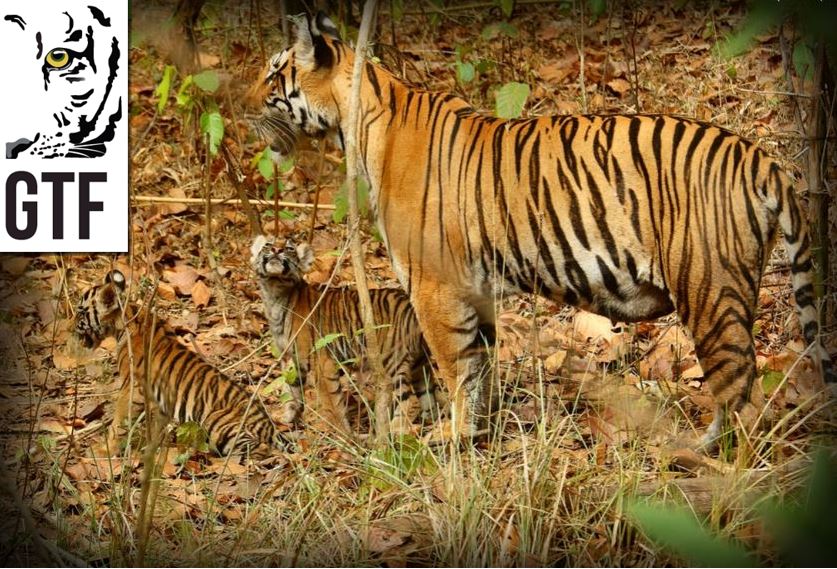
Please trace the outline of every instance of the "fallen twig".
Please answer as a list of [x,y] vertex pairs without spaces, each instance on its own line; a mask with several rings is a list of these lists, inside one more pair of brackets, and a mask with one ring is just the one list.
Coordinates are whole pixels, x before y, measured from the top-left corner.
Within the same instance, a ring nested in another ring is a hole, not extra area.
[[[206,204],[206,200],[199,198],[186,198],[159,196],[150,196],[136,195],[130,198],[139,204],[167,203],[192,204]],[[243,205],[242,199],[232,198],[227,199],[219,198],[212,198],[209,200],[212,205],[228,205],[232,206]],[[294,202],[279,201],[278,206],[287,208],[310,209],[314,209],[314,204],[309,204]],[[275,204],[271,201],[258,199],[248,199],[250,204],[265,206],[272,206]],[[316,207],[320,209],[335,210],[335,204],[325,204],[321,203]]]

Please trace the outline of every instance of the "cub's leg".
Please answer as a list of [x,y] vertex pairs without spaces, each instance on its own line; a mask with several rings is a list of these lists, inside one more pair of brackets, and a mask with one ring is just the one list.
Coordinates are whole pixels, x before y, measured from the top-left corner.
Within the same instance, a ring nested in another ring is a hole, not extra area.
[[461,294],[456,288],[443,285],[424,285],[421,290],[414,290],[411,298],[427,343],[438,364],[440,373],[449,391],[451,403],[451,435],[453,439],[476,436],[482,433],[488,424],[489,392],[487,347],[493,338],[493,322],[481,315],[476,306]]
[[284,403],[280,420],[283,423],[290,425],[296,425],[301,421],[304,408],[304,399],[303,388],[307,370],[302,362],[294,361],[294,366],[298,375],[294,382],[285,382],[291,399]]
[[[118,453],[120,448],[120,432],[132,406],[136,408],[134,413],[131,414],[131,419],[135,421],[144,405],[143,391],[139,388],[141,383],[138,377],[134,377],[133,382],[130,375],[123,380],[115,405],[113,417],[109,427],[106,442],[107,451],[111,454]],[[130,424],[125,429],[126,434],[130,428]]]
[[315,368],[318,398],[318,406],[326,420],[333,427],[346,434],[351,434],[351,427],[348,420],[345,399],[340,383],[340,369],[331,357],[327,354],[327,350],[322,350],[316,357]]
[[436,385],[434,380],[432,367],[423,355],[418,361],[413,364],[413,368],[411,372],[411,384],[412,390],[420,404],[422,422],[426,423],[435,422],[438,418],[439,412],[435,394],[435,389]]
[[409,434],[412,430],[412,399],[413,391],[411,383],[411,369],[412,365],[407,357],[399,363],[393,378],[392,401],[393,406],[392,417],[390,424],[390,432],[394,434]]
[[727,412],[738,412],[749,399],[750,390],[756,371],[754,342],[752,332],[755,304],[755,296],[742,291],[743,287],[739,285],[718,283],[717,276],[714,284],[696,287],[688,299],[678,300],[677,305],[678,312],[691,331],[695,342],[697,356],[716,404],[715,415],[701,442],[702,448],[711,449],[721,433]]

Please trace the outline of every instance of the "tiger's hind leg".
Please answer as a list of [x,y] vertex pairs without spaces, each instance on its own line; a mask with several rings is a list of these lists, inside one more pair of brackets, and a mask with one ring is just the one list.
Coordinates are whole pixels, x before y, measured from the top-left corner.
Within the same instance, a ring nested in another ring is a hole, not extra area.
[[697,356],[716,405],[714,418],[701,440],[700,447],[706,450],[714,449],[722,432],[726,414],[739,412],[748,401],[756,370],[754,341],[752,334],[755,296],[741,291],[742,287],[730,285],[718,285],[706,287],[696,287],[689,299],[677,302],[678,312],[689,328],[694,339]]
[[412,301],[426,341],[438,365],[440,374],[447,386],[451,403],[450,410],[450,433],[443,432],[443,438],[475,437],[483,435],[488,425],[490,386],[489,380],[490,360],[487,356],[487,349],[493,341],[494,322],[484,315],[456,289],[435,285],[413,292]]

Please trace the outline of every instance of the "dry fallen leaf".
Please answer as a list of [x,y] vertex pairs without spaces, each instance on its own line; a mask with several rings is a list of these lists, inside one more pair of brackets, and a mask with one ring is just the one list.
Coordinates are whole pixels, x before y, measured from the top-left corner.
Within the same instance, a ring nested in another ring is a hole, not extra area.
[[629,91],[631,87],[630,82],[624,79],[620,78],[616,78],[608,82],[607,85],[614,93],[621,97],[625,95]]
[[196,269],[186,264],[178,264],[172,269],[163,270],[163,279],[167,282],[173,285],[178,294],[185,295],[191,294],[192,289],[200,276]]
[[208,305],[212,295],[210,289],[205,285],[203,281],[197,281],[192,288],[191,293],[192,299],[197,307],[203,307]]
[[559,350],[548,356],[544,361],[544,367],[547,372],[552,373],[557,373],[563,365],[565,360],[567,356],[567,350]]

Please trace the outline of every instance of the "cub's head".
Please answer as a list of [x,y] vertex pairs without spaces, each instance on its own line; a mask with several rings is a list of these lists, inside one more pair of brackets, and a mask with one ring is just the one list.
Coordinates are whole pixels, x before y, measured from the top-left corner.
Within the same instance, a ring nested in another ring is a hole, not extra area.
[[293,285],[303,281],[303,275],[309,271],[313,265],[314,255],[312,248],[306,243],[298,244],[291,239],[287,239],[281,244],[275,243],[273,238],[258,235],[251,246],[251,266],[260,279],[267,279],[282,284]]
[[77,308],[75,322],[75,337],[86,348],[91,349],[97,347],[101,341],[115,332],[115,325],[122,312],[120,299],[124,297],[126,282],[125,276],[119,270],[112,270],[105,278],[104,282],[91,287],[84,292]]
[[122,116],[121,86],[125,85],[127,69],[120,69],[120,57],[125,46],[120,45],[115,33],[116,23],[97,7],[76,3],[19,3],[5,12],[0,6],[0,50],[12,55],[3,61],[3,72],[7,79],[11,103],[0,109],[0,120],[4,127],[5,158],[10,159],[28,156],[44,158],[69,157],[94,157],[106,154],[106,144],[114,138],[117,124]]
[[300,130],[310,136],[319,137],[338,131],[340,120],[340,105],[347,101],[354,57],[351,50],[340,41],[335,24],[326,16],[320,12],[316,18],[299,17],[293,18],[296,28],[296,40],[293,46],[276,54],[271,58],[266,70],[250,91],[250,101],[262,105],[262,115],[255,127],[265,139],[271,140],[276,151],[282,152],[295,141],[296,132]]

